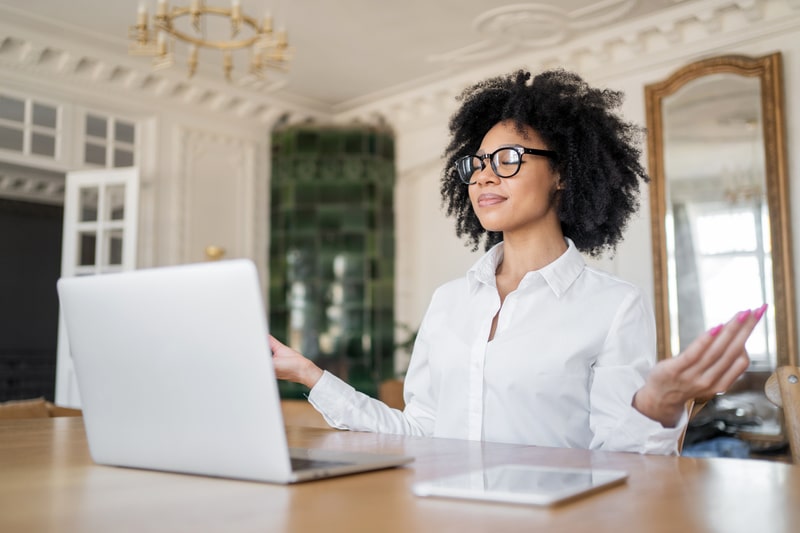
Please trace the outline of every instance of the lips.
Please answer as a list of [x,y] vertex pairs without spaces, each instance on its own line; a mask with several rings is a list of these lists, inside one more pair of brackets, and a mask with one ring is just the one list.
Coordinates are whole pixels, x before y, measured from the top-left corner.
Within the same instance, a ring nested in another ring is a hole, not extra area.
[[477,203],[479,207],[486,207],[498,204],[505,201],[507,199],[504,197],[496,194],[490,193],[483,193],[478,197],[478,201]]

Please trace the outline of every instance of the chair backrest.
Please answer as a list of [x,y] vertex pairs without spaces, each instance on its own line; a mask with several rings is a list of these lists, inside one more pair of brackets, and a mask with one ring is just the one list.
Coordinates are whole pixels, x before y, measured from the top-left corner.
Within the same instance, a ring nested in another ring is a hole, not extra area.
[[74,416],[81,416],[83,412],[79,409],[75,409],[66,407],[58,406],[41,397],[29,399],[9,401],[0,403],[0,419],[50,418],[48,417]]
[[331,427],[325,420],[321,414],[305,399],[281,399],[281,406],[284,424],[290,426],[299,426],[321,428],[331,429]]
[[793,463],[800,464],[800,367],[794,366],[781,366],[770,376],[765,385],[765,393],[769,400],[784,410],[784,428],[790,446]]
[[[709,400],[706,398],[699,398],[695,399],[689,400],[686,403],[686,410],[688,414],[688,420],[691,421],[707,404]],[[678,440],[678,452],[680,455],[683,451],[684,444],[688,427],[688,423],[684,428]]]
[[379,388],[379,399],[389,406],[396,409],[403,410],[405,406],[403,394],[403,388],[404,382],[400,379],[388,379],[380,383]]

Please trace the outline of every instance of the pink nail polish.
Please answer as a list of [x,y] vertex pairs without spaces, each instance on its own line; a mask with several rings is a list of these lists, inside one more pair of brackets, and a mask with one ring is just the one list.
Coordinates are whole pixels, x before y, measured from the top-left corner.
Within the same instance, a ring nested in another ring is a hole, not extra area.
[[752,311],[748,309],[749,310],[742,311],[738,314],[737,319],[738,323],[743,323],[748,319],[752,312]]
[[756,320],[759,320],[763,315],[766,311],[768,307],[768,304],[764,304],[754,312],[754,317],[755,315]]
[[708,331],[708,333],[711,337],[715,337],[722,329],[723,328],[723,324],[718,324],[720,325],[715,326]]

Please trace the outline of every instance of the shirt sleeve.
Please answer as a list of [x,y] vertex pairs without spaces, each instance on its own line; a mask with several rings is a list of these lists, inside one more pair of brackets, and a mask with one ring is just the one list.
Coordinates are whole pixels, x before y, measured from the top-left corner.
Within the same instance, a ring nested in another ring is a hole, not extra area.
[[329,372],[325,371],[319,381],[311,390],[308,398],[310,403],[320,412],[328,424],[337,429],[412,435],[424,435],[423,430],[401,411],[391,408],[382,402],[358,391],[354,388]]
[[638,290],[633,290],[621,304],[594,367],[590,396],[591,407],[590,422],[593,438],[589,448],[613,451],[626,451],[653,454],[678,454],[678,443],[688,423],[688,414],[684,414],[675,428],[666,428],[660,423],[645,416],[632,406],[633,395],[644,385],[646,376],[656,361],[655,348],[656,344],[654,318]]
[[432,436],[435,422],[435,409],[428,362],[429,353],[426,323],[427,315],[418,332],[408,370],[404,382],[404,395],[405,407],[403,411],[391,408],[382,402],[356,390],[351,386],[327,371],[311,390],[308,398],[310,402],[322,415],[328,424],[338,429],[422,436]]

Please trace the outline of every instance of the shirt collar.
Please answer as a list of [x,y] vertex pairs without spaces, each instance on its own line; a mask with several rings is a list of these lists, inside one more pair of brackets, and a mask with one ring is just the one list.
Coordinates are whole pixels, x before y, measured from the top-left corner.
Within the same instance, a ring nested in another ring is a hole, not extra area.
[[[571,285],[580,275],[585,267],[585,261],[571,239],[565,238],[568,246],[567,251],[549,264],[539,270],[529,272],[520,283],[519,288],[524,288],[537,276],[541,276],[549,286],[554,293],[558,297],[565,293]],[[479,259],[467,273],[468,283],[471,291],[476,290],[479,284],[484,284],[496,288],[496,271],[504,256],[503,251],[503,243],[501,242],[492,247],[486,254]]]

